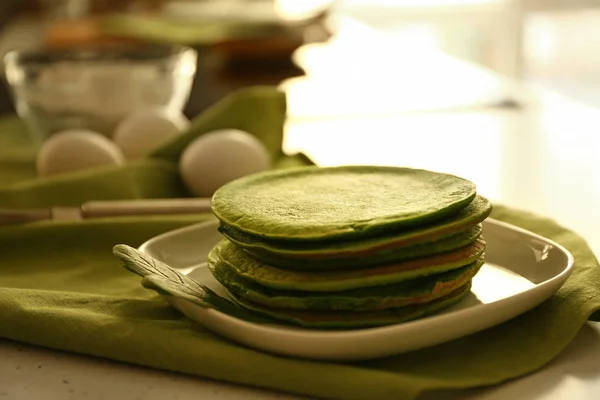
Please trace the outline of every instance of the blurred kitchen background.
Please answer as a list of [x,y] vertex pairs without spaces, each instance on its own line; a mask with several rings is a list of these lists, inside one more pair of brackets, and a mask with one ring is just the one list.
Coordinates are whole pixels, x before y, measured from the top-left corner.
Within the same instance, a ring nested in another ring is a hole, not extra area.
[[[482,107],[524,107],[528,101],[526,87],[542,87],[594,106],[600,105],[600,0],[231,0],[3,0],[0,4],[0,54],[13,49],[57,48],[144,42],[177,43],[191,46],[199,51],[198,69],[186,113],[191,117],[237,88],[259,84],[278,84],[289,93],[290,118],[320,118],[344,115],[414,112]],[[0,99],[0,113],[12,112],[9,93],[4,82]]]

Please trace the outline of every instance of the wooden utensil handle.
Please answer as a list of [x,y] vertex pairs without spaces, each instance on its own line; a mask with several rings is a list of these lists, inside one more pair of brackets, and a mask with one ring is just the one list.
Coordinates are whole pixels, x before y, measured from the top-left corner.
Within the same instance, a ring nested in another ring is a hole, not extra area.
[[6,225],[24,223],[29,222],[33,222],[43,220],[47,220],[51,219],[51,214],[50,210],[31,209],[17,210],[4,210],[0,210],[0,225]]
[[112,201],[94,201],[83,204],[81,208],[83,217],[86,218],[96,218],[113,216],[142,215],[161,215],[184,214],[190,214],[210,212],[210,198],[191,198],[189,199],[156,199],[134,200]]

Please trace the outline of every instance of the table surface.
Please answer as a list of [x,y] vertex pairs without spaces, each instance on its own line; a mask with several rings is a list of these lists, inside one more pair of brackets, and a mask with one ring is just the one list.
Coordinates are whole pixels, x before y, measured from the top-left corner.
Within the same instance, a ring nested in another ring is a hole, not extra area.
[[[334,40],[324,53],[324,46],[310,46],[298,52],[296,61],[309,72],[307,77],[288,81],[283,86],[288,93],[290,107],[284,148],[287,152],[304,151],[320,165],[365,164],[410,166],[454,173],[473,180],[481,193],[496,202],[548,216],[585,237],[596,254],[600,254],[600,232],[597,227],[600,216],[600,136],[600,110],[539,89],[518,85],[439,53],[422,54],[409,64],[386,51],[369,50],[377,65],[368,65],[340,74],[336,62],[347,64],[361,42],[356,40],[338,41]],[[0,399],[105,399],[120,398],[167,399],[299,399],[292,396],[50,350],[0,340]],[[457,398],[486,400],[511,398],[544,399],[595,399],[600,388],[600,322],[585,325],[567,349],[545,368],[530,375],[496,387],[453,392],[424,394],[423,399]],[[378,67],[365,84],[359,81],[348,90],[348,82],[360,77]],[[362,31],[364,47],[374,42]],[[431,70],[419,74],[423,64]],[[406,74],[397,74],[401,63]]]
[[[600,212],[595,205],[600,203],[600,178],[594,172],[600,170],[600,136],[595,132],[600,123],[600,111],[556,96],[546,94],[524,109],[485,108],[466,111],[416,113],[397,115],[291,120],[287,126],[285,147],[287,151],[304,150],[321,165],[337,165],[351,163],[367,163],[383,165],[405,165],[452,172],[472,179],[478,186],[480,192],[494,201],[549,216],[584,236],[597,254],[600,250],[600,234],[596,226]],[[242,387],[28,346],[0,340],[0,397],[19,399],[43,398],[48,399],[109,399],[117,394],[126,398],[163,399],[201,398],[206,399],[294,399],[298,397]],[[423,398],[505,399],[510,397],[534,399],[593,399],[600,388],[600,323],[588,323],[564,352],[546,368],[529,376],[497,387],[459,392],[425,394]]]

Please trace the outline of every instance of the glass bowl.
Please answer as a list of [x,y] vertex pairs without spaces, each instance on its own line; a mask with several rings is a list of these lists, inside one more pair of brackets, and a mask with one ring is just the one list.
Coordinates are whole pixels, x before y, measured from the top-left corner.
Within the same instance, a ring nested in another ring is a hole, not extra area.
[[10,51],[4,58],[5,76],[11,91],[18,115],[25,121],[34,140],[41,141],[56,132],[68,129],[89,129],[111,137],[117,125],[130,113],[146,108],[160,108],[170,111],[182,111],[188,100],[196,71],[197,52],[193,49],[179,46],[145,45],[27,51]]

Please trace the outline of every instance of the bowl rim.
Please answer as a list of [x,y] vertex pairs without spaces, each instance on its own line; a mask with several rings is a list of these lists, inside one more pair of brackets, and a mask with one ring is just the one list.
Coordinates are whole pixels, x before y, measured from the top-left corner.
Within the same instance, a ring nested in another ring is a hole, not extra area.
[[3,66],[15,66],[26,67],[45,66],[54,62],[92,63],[141,62],[175,59],[184,57],[196,59],[197,51],[191,47],[175,44],[139,43],[141,44],[97,45],[89,45],[64,48],[18,49],[9,50],[3,57]]

